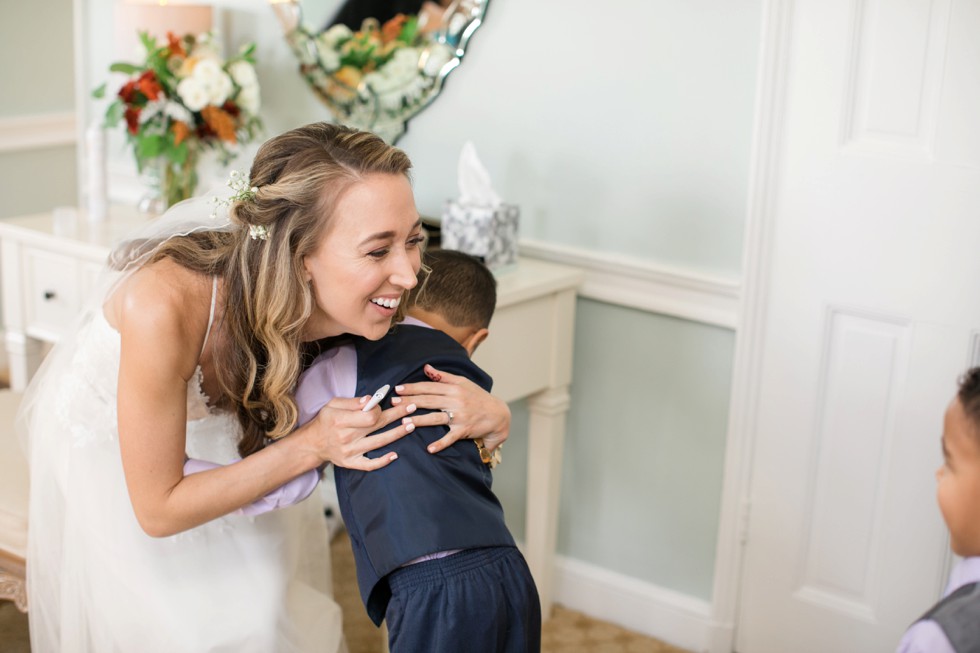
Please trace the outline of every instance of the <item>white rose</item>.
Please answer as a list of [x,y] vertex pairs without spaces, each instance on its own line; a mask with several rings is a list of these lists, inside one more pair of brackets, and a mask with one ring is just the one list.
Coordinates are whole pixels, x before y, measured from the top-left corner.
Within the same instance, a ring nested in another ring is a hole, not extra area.
[[191,111],[196,112],[201,110],[208,104],[209,96],[208,90],[196,77],[192,76],[180,81],[177,87],[177,92],[186,107]]
[[184,106],[177,102],[171,100],[166,103],[163,109],[164,113],[172,119],[186,123],[191,124],[193,120],[192,114]]
[[335,49],[338,43],[348,40],[353,36],[353,32],[344,24],[338,23],[319,35],[318,40],[331,49]]
[[319,61],[322,68],[329,72],[332,72],[340,67],[340,56],[338,52],[321,40],[317,40],[316,44]]
[[238,86],[243,88],[250,85],[257,83],[257,76],[254,68],[248,61],[238,60],[230,65],[228,71],[231,77]]
[[139,118],[139,122],[141,125],[146,123],[164,111],[165,100],[157,100],[155,101],[148,102],[140,113]]
[[228,75],[222,72],[220,75],[212,79],[209,88],[209,103],[221,107],[232,93],[234,88],[232,80]]
[[260,106],[260,99],[259,88],[257,84],[253,84],[248,86],[243,87],[236,97],[236,101],[244,112],[255,115],[259,110]]

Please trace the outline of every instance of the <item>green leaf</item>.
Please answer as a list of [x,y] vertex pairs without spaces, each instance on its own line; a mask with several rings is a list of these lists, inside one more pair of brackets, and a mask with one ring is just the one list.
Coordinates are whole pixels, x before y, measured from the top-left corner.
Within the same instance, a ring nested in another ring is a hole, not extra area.
[[129,75],[131,75],[142,72],[145,68],[133,64],[122,62],[117,62],[110,65],[110,71],[123,73]]
[[146,50],[148,54],[153,52],[157,46],[156,38],[152,36],[146,31],[139,31],[139,37],[141,42],[143,46]]
[[92,97],[96,99],[101,99],[105,97],[106,84],[104,83],[92,91]]
[[418,32],[418,16],[414,15],[408,18],[404,24],[397,38],[397,40],[409,45],[411,45],[416,39]]
[[119,124],[124,114],[125,108],[123,103],[121,100],[117,99],[108,106],[105,115],[104,126],[109,128],[114,127]]
[[160,155],[164,147],[165,143],[164,136],[160,135],[147,135],[137,137],[136,148],[136,157],[143,159],[154,158]]
[[176,164],[183,165],[187,158],[188,154],[188,145],[186,140],[179,145],[173,146],[171,144],[170,151],[168,154],[168,158]]

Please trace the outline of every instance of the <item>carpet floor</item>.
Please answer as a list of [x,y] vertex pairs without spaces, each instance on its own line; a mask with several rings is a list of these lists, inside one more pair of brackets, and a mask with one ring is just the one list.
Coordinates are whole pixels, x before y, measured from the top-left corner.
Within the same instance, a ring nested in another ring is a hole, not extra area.
[[[543,623],[542,653],[688,653],[683,650],[605,622],[599,621],[556,604],[552,617]],[[359,598],[350,544],[346,532],[342,532],[331,542],[335,596],[343,611],[345,635],[350,653],[380,653],[382,649],[382,635],[366,615]],[[10,602],[0,602],[0,652],[5,653],[30,653],[28,634],[28,616],[21,614]]]

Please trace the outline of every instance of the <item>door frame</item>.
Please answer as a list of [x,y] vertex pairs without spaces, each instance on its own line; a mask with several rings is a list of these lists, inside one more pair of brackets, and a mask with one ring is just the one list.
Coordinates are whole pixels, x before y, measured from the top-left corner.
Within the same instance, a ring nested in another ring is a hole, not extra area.
[[733,651],[738,620],[743,560],[751,508],[750,487],[759,401],[763,348],[773,255],[772,248],[777,218],[775,207],[776,192],[780,181],[780,154],[785,134],[785,104],[789,82],[788,60],[792,47],[793,0],[763,0],[761,32],[745,230],[743,245],[741,294],[738,311],[718,535],[715,560],[710,633],[704,649],[710,653],[729,653]]

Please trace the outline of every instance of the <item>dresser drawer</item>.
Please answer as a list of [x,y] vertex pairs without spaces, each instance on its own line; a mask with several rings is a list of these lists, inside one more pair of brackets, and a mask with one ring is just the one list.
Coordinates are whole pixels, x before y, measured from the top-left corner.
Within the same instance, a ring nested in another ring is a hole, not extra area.
[[39,249],[23,248],[23,267],[25,279],[23,305],[26,331],[36,337],[52,340],[58,340],[73,323],[81,307],[83,291],[91,282],[91,274],[83,274],[82,263],[75,258]]

